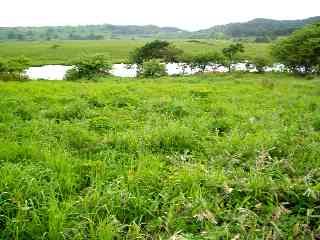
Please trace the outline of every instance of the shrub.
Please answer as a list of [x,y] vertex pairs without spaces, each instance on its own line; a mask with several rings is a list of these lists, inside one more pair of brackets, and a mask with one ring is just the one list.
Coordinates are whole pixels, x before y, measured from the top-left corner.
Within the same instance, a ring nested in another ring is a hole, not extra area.
[[167,75],[166,68],[167,67],[158,60],[154,59],[153,59],[143,63],[142,67],[141,76],[146,77],[150,77],[154,78],[163,76]]
[[83,78],[92,79],[97,77],[101,77],[109,75],[112,68],[112,65],[109,60],[106,56],[101,54],[97,54],[97,55],[83,57],[73,63],[74,67],[68,71],[65,77],[66,80],[75,80]]
[[74,68],[69,69],[66,73],[64,77],[65,80],[69,80],[72,81],[77,80],[81,78],[81,76],[78,70],[78,68],[77,70],[74,66]]

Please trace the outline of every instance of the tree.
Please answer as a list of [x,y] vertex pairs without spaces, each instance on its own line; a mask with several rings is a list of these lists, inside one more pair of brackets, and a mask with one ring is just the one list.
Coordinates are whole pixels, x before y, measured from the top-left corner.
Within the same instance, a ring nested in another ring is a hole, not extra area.
[[136,64],[140,65],[144,62],[153,59],[157,59],[161,60],[165,62],[173,62],[177,61],[179,55],[182,54],[182,50],[178,49],[166,41],[155,40],[144,45],[143,47],[135,49],[130,55],[130,62]]
[[165,65],[160,62],[159,60],[153,59],[152,60],[146,61],[142,64],[142,67],[141,76],[146,77],[151,77],[156,78],[154,77],[159,77],[167,75],[166,69]]
[[73,63],[74,67],[67,72],[65,79],[68,80],[76,80],[82,78],[92,79],[92,78],[96,77],[109,75],[112,68],[112,65],[109,60],[107,56],[102,54],[95,54],[97,55],[89,56],[85,56],[81,58]]
[[9,73],[20,75],[22,75],[26,69],[30,67],[30,61],[29,59],[22,56],[20,57],[18,57],[10,59],[9,60],[7,64],[7,68]]
[[216,52],[212,52],[214,53],[210,53],[200,54],[190,57],[189,63],[191,68],[194,69],[198,68],[202,72],[204,72],[205,71],[207,67],[212,66],[216,68],[223,65],[224,60],[223,56],[220,53]]
[[7,61],[1,60],[0,61],[0,71],[1,79],[7,81],[25,80],[29,79],[28,78],[24,73],[27,68],[30,67],[30,60],[24,57],[15,57],[17,58],[12,58]]
[[223,49],[222,51],[224,56],[225,56],[226,62],[228,69],[230,73],[232,69],[232,64],[236,63],[237,60],[239,60],[239,53],[243,53],[244,51],[244,46],[240,43],[235,43],[237,44],[232,44],[228,47]]
[[293,72],[306,74],[314,72],[320,74],[318,66],[320,65],[320,22],[315,24],[306,26],[306,27],[295,32],[287,38],[279,41],[274,45],[272,49],[272,53],[276,60],[282,63]]
[[259,56],[255,57],[251,60],[250,60],[249,64],[253,64],[258,72],[261,73],[265,72],[265,69],[266,67],[271,65],[272,63],[271,59],[270,59],[266,57]]

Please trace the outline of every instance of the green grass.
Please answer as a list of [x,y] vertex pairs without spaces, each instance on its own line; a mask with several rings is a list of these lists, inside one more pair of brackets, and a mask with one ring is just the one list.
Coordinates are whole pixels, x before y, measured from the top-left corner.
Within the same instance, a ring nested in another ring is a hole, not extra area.
[[[33,65],[56,64],[68,64],[73,60],[84,54],[106,53],[110,55],[112,62],[117,63],[127,62],[128,57],[130,52],[136,48],[143,46],[146,42],[152,40],[110,40],[106,41],[62,41],[56,42],[52,41],[46,42],[0,42],[0,58],[8,58],[22,55],[31,59]],[[193,54],[198,53],[219,50],[227,46],[231,43],[227,41],[216,41],[202,40],[199,42],[195,42],[188,40],[176,40],[172,42],[178,47],[182,49],[187,53]],[[269,54],[268,44],[244,43],[246,51],[244,55],[246,57],[261,55],[265,56]]]
[[135,80],[112,78],[97,82],[32,81],[28,82],[0,82],[0,239],[268,239],[316,239],[320,233],[320,79],[307,80],[286,75],[224,74],[155,79],[139,79]]

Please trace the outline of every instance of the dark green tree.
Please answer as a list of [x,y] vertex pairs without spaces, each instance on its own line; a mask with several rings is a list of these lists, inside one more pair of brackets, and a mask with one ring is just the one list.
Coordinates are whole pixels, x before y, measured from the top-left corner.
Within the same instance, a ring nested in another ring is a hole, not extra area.
[[258,73],[262,73],[265,72],[265,68],[268,66],[272,65],[272,61],[271,58],[269,58],[261,56],[257,56],[255,57],[250,60],[249,60],[248,64],[250,67],[251,63],[256,69]]
[[158,59],[165,62],[176,62],[178,59],[178,55],[182,54],[182,50],[178,49],[166,41],[155,40],[146,44],[140,48],[135,49],[130,55],[130,61],[131,63],[140,65],[144,62],[153,59]]
[[282,63],[293,72],[306,74],[314,72],[319,74],[320,58],[320,22],[308,26],[295,32],[287,38],[279,41],[274,45],[272,49],[272,53],[276,60]]

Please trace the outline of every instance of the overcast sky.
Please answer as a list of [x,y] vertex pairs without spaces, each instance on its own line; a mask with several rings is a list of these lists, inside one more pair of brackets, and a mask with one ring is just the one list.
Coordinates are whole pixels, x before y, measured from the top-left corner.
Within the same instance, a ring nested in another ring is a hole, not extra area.
[[290,19],[300,19],[320,15],[320,0],[222,0],[218,1],[214,0],[198,0],[194,1],[188,0],[1,0],[0,11],[0,26],[34,26],[57,25],[72,25],[101,24],[106,23],[124,25],[145,25],[152,24],[160,26],[173,26],[188,30],[196,30],[211,27],[215,25],[233,22],[241,22],[257,18]]

